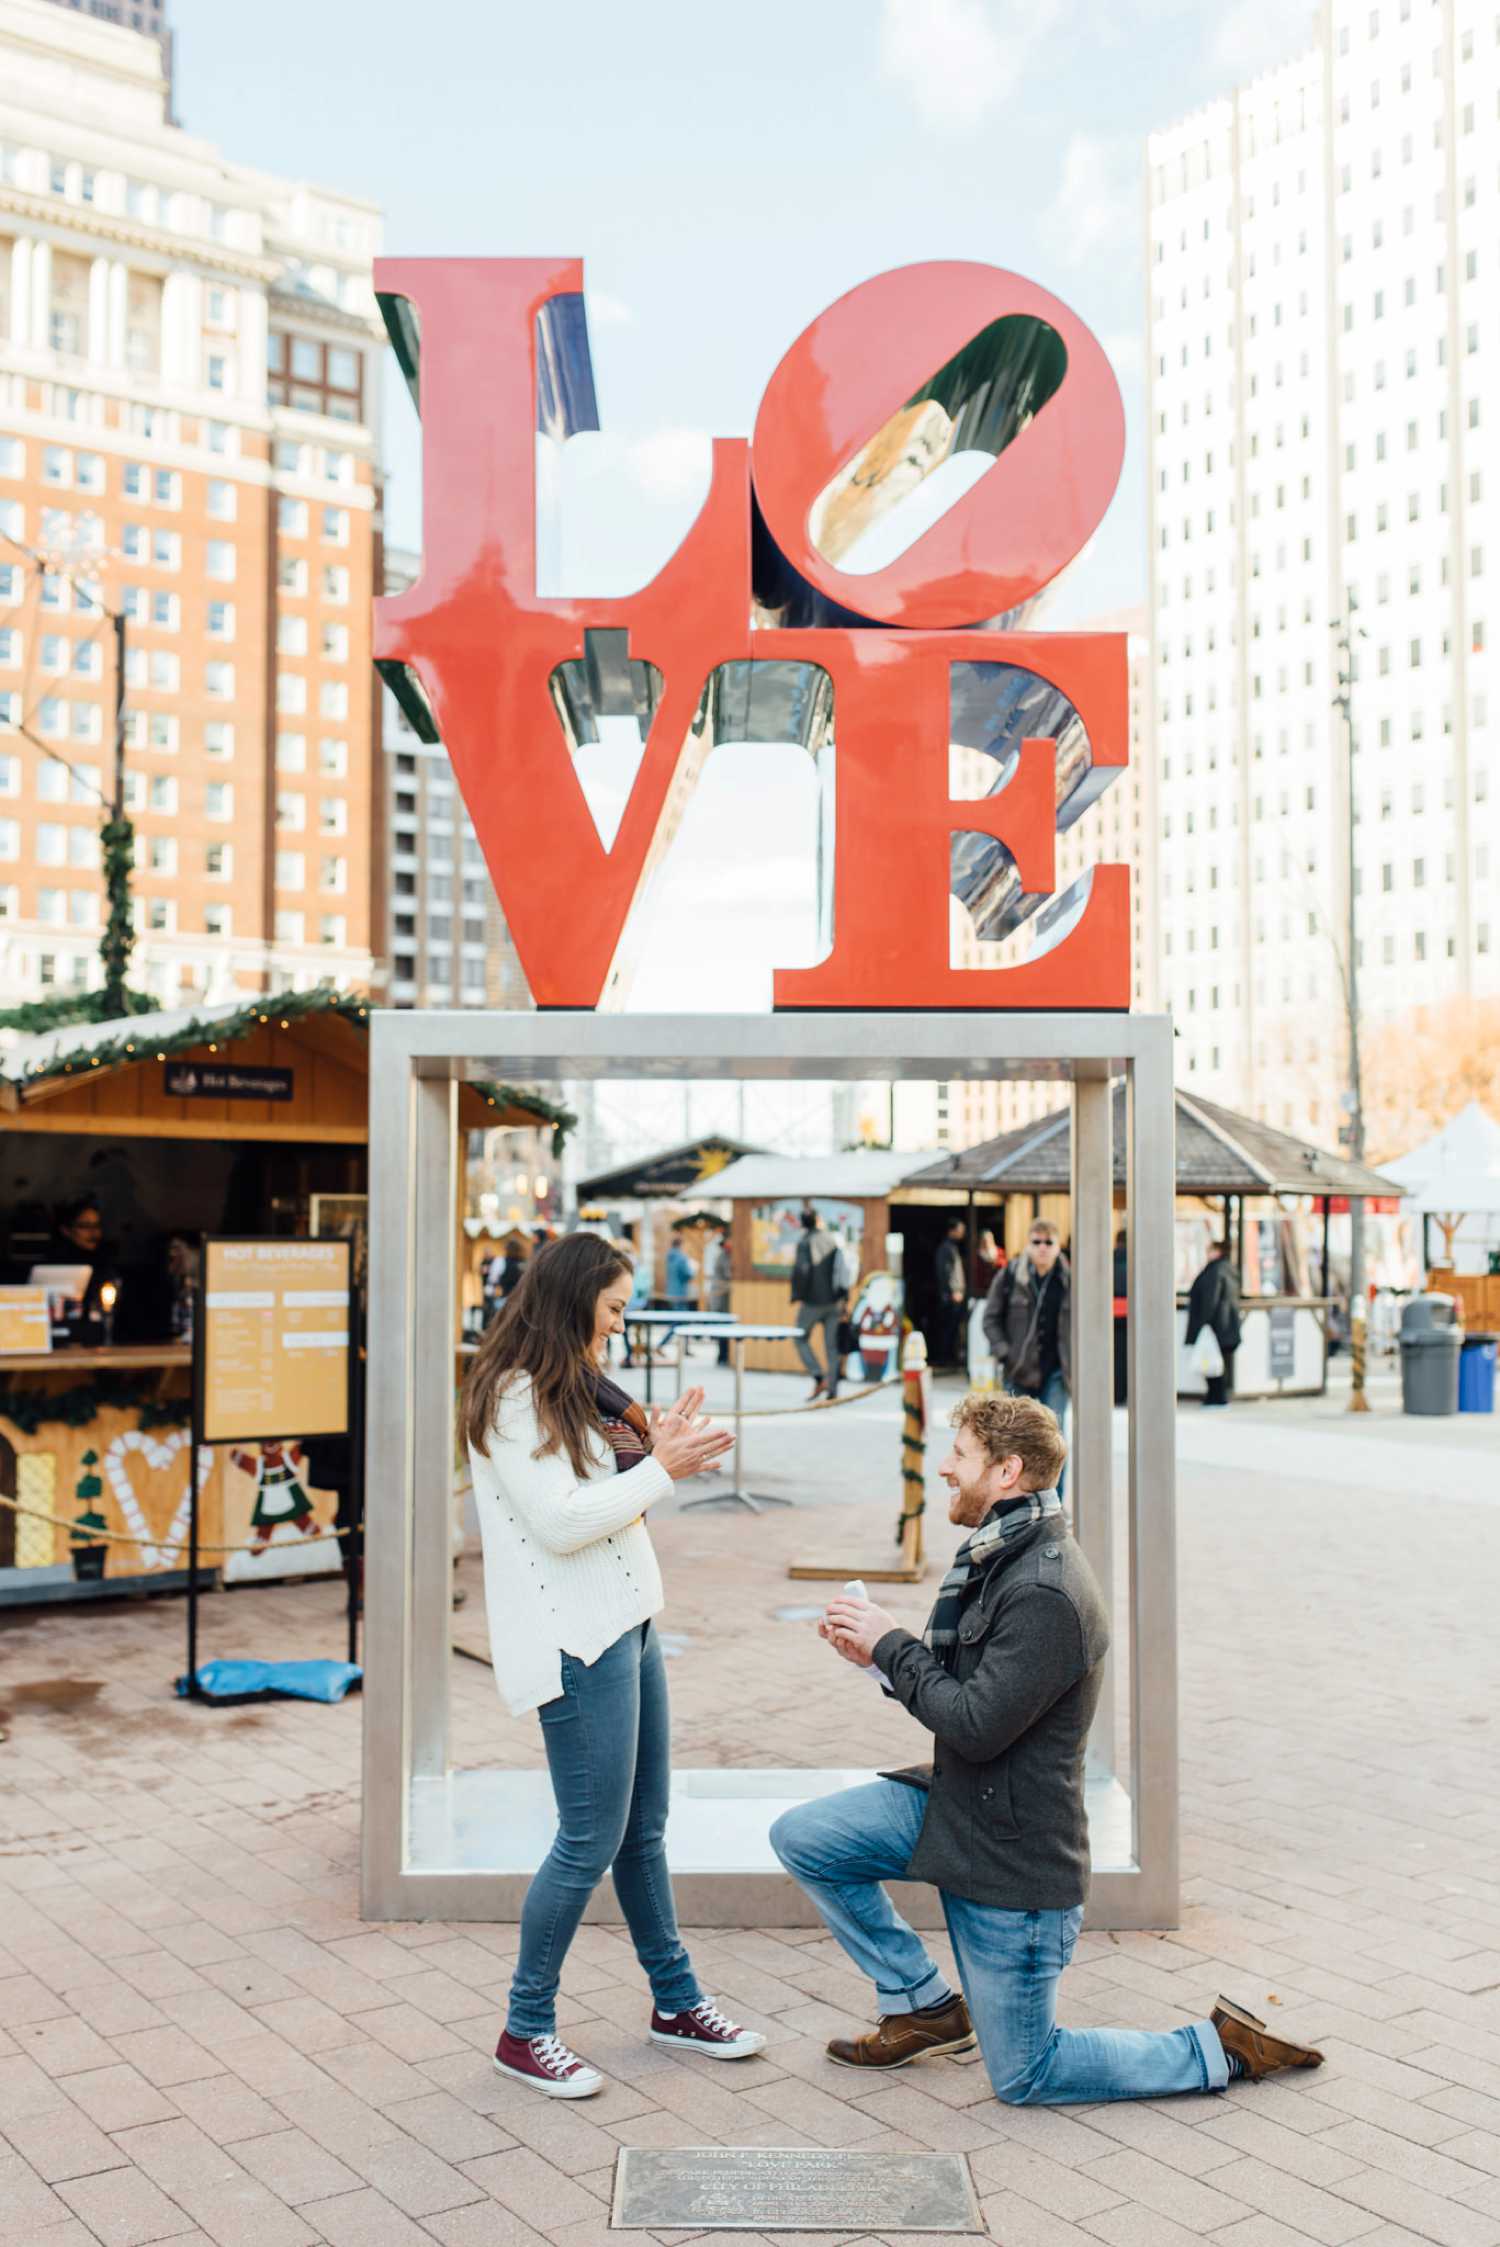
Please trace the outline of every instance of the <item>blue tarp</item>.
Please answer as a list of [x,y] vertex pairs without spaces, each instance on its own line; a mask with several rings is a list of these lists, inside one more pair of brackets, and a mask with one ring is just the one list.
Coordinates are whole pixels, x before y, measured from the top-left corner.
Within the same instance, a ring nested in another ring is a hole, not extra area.
[[[339,1701],[362,1682],[362,1671],[358,1665],[325,1659],[267,1662],[244,1659],[214,1659],[200,1665],[196,1673],[200,1689],[211,1700],[222,1701],[277,1697],[295,1697],[331,1703]],[[187,1697],[190,1681],[184,1675],[176,1680],[177,1695]]]

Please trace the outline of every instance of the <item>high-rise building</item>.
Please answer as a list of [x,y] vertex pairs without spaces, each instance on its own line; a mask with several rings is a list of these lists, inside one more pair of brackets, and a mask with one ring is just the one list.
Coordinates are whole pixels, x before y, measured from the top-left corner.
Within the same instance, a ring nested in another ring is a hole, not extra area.
[[0,986],[13,1000],[95,983],[101,907],[98,827],[113,790],[113,659],[101,606],[128,618],[126,802],[136,827],[134,983],[164,1000],[369,981],[372,964],[373,679],[370,642],[382,334],[370,285],[380,217],[368,204],[238,165],[163,120],[163,58],[155,39],[40,0],[0,0]]
[[[395,1007],[468,1005],[507,1008],[529,1008],[531,995],[443,744],[423,742],[388,687],[379,687],[380,757],[377,827],[384,864],[381,903],[384,998]],[[415,581],[420,564],[417,554],[387,547],[384,557],[384,591],[394,594]]]
[[[1084,630],[1126,633],[1129,665],[1130,764],[1093,805],[1057,837],[1056,886],[1061,892],[1096,864],[1125,864],[1131,873],[1132,1006],[1139,1010],[1160,1007],[1159,854],[1154,846],[1157,824],[1154,760],[1149,721],[1150,648],[1145,611],[1138,609],[1093,620]],[[950,1083],[904,1085],[895,1092],[895,1120],[898,1145],[964,1147],[977,1144],[1058,1107],[1062,1098],[1055,1083],[955,1079]],[[971,967],[1008,963],[1018,943],[1023,953],[1030,940],[1025,932],[1001,948],[977,940],[968,914],[955,898],[950,904],[954,963]],[[994,765],[983,752],[955,747],[951,755],[955,791],[979,796],[994,785]]]
[[52,3],[155,38],[162,50],[165,87],[164,114],[170,114],[172,104],[173,34],[166,20],[165,0],[52,0]]
[[[1494,6],[1474,0],[1328,0],[1312,51],[1153,137],[1149,145],[1148,344],[1154,693],[1162,826],[1163,966],[1184,1085],[1326,1139],[1339,1126],[1347,1047],[1343,992],[1352,873],[1361,1013],[1371,1027],[1433,1002],[1500,991],[1496,726],[1488,709],[1487,583],[1500,555],[1500,416],[1485,372],[1500,372],[1499,36]],[[1352,627],[1353,796],[1337,700],[1343,628]]]

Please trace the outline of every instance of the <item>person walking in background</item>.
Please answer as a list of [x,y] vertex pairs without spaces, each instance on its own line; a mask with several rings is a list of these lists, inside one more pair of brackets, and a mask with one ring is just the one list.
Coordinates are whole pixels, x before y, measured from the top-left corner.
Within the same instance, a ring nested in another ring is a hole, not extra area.
[[582,1231],[536,1252],[518,1288],[480,1343],[465,1382],[461,1411],[483,1544],[486,1600],[495,1679],[512,1716],[537,1711],[559,1820],[556,1838],[526,1893],[506,2022],[495,2053],[496,2070],[552,2098],[584,2098],[603,2088],[603,2078],[556,2036],[556,2000],[564,1959],[595,1889],[608,1870],[654,2000],[648,2038],[680,2054],[738,2061],[762,2049],[765,2037],[738,2027],[703,1993],[678,1930],[664,1847],[671,1765],[666,1674],[652,1619],[663,1605],[662,1583],[644,1516],[676,1483],[720,1459],[734,1439],[701,1419],[702,1389],[688,1390],[671,1409],[648,1416],[607,1374],[608,1338],[620,1332],[631,1291],[631,1261],[609,1241]]
[[990,1288],[1006,1261],[1003,1250],[999,1247],[992,1229],[982,1228],[979,1233],[976,1245],[974,1264],[974,1295],[987,1300]]
[[962,1216],[949,1219],[935,1255],[934,1278],[936,1301],[933,1340],[933,1363],[938,1369],[959,1366],[963,1363],[963,1315],[968,1293],[965,1272],[964,1241],[967,1227]]
[[[705,1253],[705,1277],[708,1311],[728,1315],[732,1309],[732,1285],[733,1273],[728,1230],[720,1227],[709,1235]],[[731,1363],[730,1345],[726,1338],[718,1343],[718,1361],[722,1366]]]
[[1238,1277],[1230,1260],[1230,1243],[1223,1238],[1212,1245],[1208,1261],[1196,1277],[1189,1292],[1186,1346],[1191,1350],[1205,1328],[1213,1335],[1223,1362],[1219,1374],[1206,1373],[1205,1407],[1227,1406],[1233,1389],[1234,1359],[1241,1337],[1240,1296]]
[[[809,1207],[802,1212],[802,1234],[794,1259],[791,1293],[800,1332],[796,1344],[803,1366],[813,1380],[809,1401],[825,1395],[831,1399],[837,1395],[840,1375],[838,1332],[850,1283],[846,1273],[841,1245],[823,1226],[819,1212]],[[816,1327],[822,1327],[825,1365],[820,1365],[809,1338]]]
[[1062,1255],[1058,1228],[1048,1219],[1035,1219],[1031,1225],[1025,1253],[1006,1266],[993,1283],[983,1316],[983,1327],[1001,1382],[1010,1395],[1035,1397],[1053,1412],[1065,1438],[1071,1394],[1071,1284],[1068,1264]]
[[692,1307],[696,1274],[692,1260],[685,1250],[680,1236],[675,1234],[666,1256],[665,1273],[668,1307],[675,1310]]

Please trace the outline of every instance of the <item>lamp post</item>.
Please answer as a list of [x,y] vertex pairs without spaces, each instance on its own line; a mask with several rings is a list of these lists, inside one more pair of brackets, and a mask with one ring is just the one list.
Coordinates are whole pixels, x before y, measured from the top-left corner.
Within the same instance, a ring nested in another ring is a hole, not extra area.
[[[1353,638],[1365,636],[1347,614],[1333,625],[1337,658],[1335,704],[1342,717],[1346,773],[1347,920],[1342,977],[1347,1029],[1347,1088],[1342,1100],[1348,1120],[1338,1134],[1354,1163],[1363,1163],[1365,1151],[1358,972],[1355,758],[1355,737],[1352,713]],[[1366,1320],[1363,1200],[1351,1192],[1348,1197],[1350,1225],[1350,1263],[1349,1296],[1351,1370],[1349,1412],[1362,1413],[1370,1410],[1366,1387]]]

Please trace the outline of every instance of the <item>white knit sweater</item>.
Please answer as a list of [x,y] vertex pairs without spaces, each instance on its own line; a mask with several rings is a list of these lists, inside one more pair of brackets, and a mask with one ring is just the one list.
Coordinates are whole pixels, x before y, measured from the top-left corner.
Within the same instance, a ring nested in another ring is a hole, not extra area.
[[591,1663],[623,1634],[661,1611],[664,1595],[656,1557],[641,1514],[673,1488],[667,1471],[651,1456],[622,1474],[604,1437],[597,1438],[582,1482],[564,1452],[534,1457],[542,1438],[532,1403],[530,1378],[520,1374],[502,1393],[487,1456],[470,1447],[472,1478],[482,1537],[489,1636],[497,1684],[512,1714],[521,1714],[561,1695],[561,1651]]

